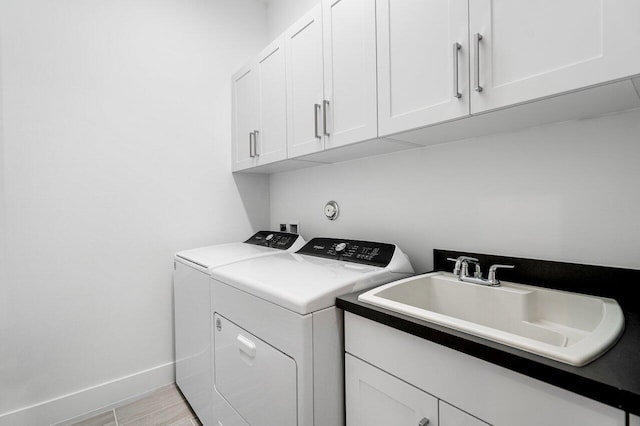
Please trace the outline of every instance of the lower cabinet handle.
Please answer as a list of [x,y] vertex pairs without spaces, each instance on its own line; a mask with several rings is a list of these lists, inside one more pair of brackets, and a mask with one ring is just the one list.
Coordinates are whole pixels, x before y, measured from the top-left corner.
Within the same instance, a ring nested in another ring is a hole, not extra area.
[[328,113],[329,101],[327,100],[323,100],[323,131],[325,136],[330,136],[330,134],[327,127],[327,117]]
[[255,156],[255,136],[254,132],[250,132],[249,135],[249,154],[250,158],[254,158]]
[[458,79],[459,69],[458,60],[459,52],[461,49],[461,45],[456,42],[453,45],[453,97],[460,99],[462,95],[459,91],[459,84]]
[[482,92],[484,90],[480,84],[480,42],[484,37],[479,33],[475,33],[474,36],[475,57],[474,60],[474,77],[475,79],[474,90],[478,92]]
[[429,419],[428,419],[425,417],[424,417],[419,421],[418,426],[425,426],[429,424]]
[[321,105],[319,104],[314,104],[314,132],[315,138],[321,139],[321,135],[319,134],[318,117],[319,111],[320,113]]

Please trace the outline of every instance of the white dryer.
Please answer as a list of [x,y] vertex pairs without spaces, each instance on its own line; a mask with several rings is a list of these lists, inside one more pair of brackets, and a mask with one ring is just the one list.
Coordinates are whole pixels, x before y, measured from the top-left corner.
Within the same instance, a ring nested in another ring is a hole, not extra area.
[[296,253],[286,253],[236,263],[212,270],[212,306],[214,313],[213,349],[214,367],[214,426],[252,425],[257,426],[335,426],[344,424],[343,331],[343,312],[335,306],[335,297],[413,275],[413,269],[407,256],[395,245],[375,242],[322,238],[314,238]]
[[248,259],[272,255],[286,251],[295,251],[304,245],[304,241],[300,235],[282,232],[260,231],[247,240],[242,242],[224,244],[177,252],[174,258],[174,311],[176,374],[176,383],[198,416],[204,424],[212,424],[212,387],[211,318],[210,272],[217,267]]

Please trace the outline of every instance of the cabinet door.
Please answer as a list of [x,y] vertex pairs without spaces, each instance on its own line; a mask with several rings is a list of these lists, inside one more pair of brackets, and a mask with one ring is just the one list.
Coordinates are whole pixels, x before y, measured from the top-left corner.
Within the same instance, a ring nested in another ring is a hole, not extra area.
[[439,401],[439,414],[440,426],[490,426],[489,424],[482,421],[450,405],[443,401]]
[[286,33],[287,93],[287,133],[288,157],[291,158],[324,150],[324,144],[321,127],[322,123],[323,80],[322,35],[321,6],[317,5],[304,17],[290,28]]
[[637,415],[630,414],[629,417],[629,426],[640,426],[640,417],[636,416]]
[[[481,87],[483,91],[472,91],[471,109],[473,113],[492,109],[547,96],[640,73],[640,26],[637,22],[640,11],[640,1],[594,0],[542,0],[538,1],[520,0],[475,0],[469,2],[472,88]],[[482,36],[481,40],[475,43],[476,33]],[[476,59],[479,67],[476,71]]]
[[346,353],[345,355],[346,424],[352,426],[426,425],[433,426],[438,426],[438,403],[437,399],[406,383]]
[[376,15],[375,2],[368,0],[323,0],[324,76],[325,99],[323,103],[323,132],[326,138],[325,149],[336,147],[377,137],[376,31]]
[[383,136],[468,115],[469,111],[468,66],[468,8],[466,0],[377,0],[377,16],[379,116],[379,135]]
[[252,154],[252,149],[253,139],[258,126],[258,112],[256,99],[257,89],[257,79],[255,68],[251,65],[247,65],[235,74],[232,78],[232,87],[233,91],[232,98],[233,103],[232,108],[232,167],[234,171],[245,169],[254,166],[256,162],[255,158]]
[[257,164],[260,165],[286,159],[287,148],[286,143],[286,89],[284,39],[279,38],[268,46],[258,57],[256,65],[256,71],[258,79],[258,100],[260,123],[258,132],[256,136],[256,146]]

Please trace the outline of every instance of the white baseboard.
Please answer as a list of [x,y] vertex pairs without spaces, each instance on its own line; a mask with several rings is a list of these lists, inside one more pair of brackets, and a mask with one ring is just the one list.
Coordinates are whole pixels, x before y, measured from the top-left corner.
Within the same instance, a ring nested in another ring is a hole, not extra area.
[[134,399],[157,388],[175,382],[175,363],[171,362],[161,365],[69,394],[0,415],[0,426],[41,426],[56,424],[63,425],[67,419],[75,419],[80,416],[87,417],[120,405],[128,399]]

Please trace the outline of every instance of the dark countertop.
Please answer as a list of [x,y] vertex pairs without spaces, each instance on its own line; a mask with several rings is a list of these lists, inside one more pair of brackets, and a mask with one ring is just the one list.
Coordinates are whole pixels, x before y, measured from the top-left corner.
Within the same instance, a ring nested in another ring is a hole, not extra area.
[[467,354],[511,370],[621,409],[640,416],[640,313],[632,311],[625,310],[625,329],[619,341],[612,348],[599,358],[583,367],[576,367],[555,361],[491,341],[442,326],[424,321],[358,301],[357,296],[366,290],[339,297],[336,304],[338,308]]

